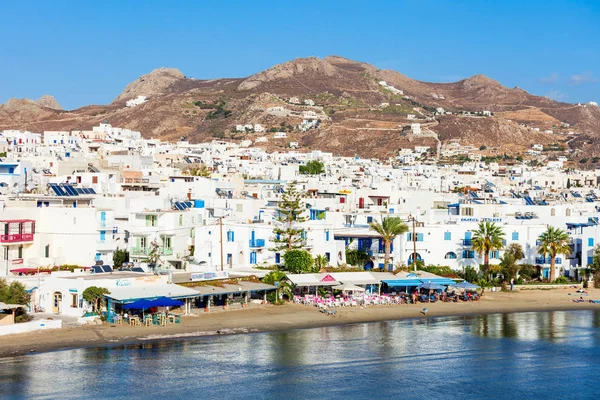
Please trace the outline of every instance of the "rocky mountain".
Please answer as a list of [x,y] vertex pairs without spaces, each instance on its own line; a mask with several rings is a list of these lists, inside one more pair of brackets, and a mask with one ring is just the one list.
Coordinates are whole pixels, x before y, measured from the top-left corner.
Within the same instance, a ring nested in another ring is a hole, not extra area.
[[[293,60],[273,67],[246,78],[200,80],[187,78],[177,69],[160,68],[131,82],[110,105],[93,105],[70,111],[61,111],[57,103],[48,98],[37,101],[13,99],[0,107],[0,129],[27,129],[33,131],[87,129],[105,120],[117,126],[140,130],[145,137],[159,137],[172,140],[183,136],[193,142],[220,139],[237,141],[262,139],[256,144],[271,150],[288,148],[290,142],[298,142],[302,150],[319,149],[337,154],[371,157],[388,157],[405,146],[426,145],[435,149],[439,144],[458,143],[462,145],[485,146],[497,154],[523,154],[534,142],[565,149],[572,148],[575,154],[596,154],[600,140],[600,108],[596,106],[567,104],[530,94],[519,88],[508,88],[485,76],[479,75],[453,83],[431,83],[414,80],[395,71],[379,69],[371,65],[336,56],[321,59],[312,57]],[[259,124],[272,132],[236,131],[238,124]],[[147,101],[128,108],[125,102],[146,95]],[[287,139],[273,139],[274,131],[286,131]],[[320,121],[316,127],[302,122],[312,118]]]
[[56,110],[63,110],[59,103],[58,102],[53,96],[45,94],[34,102],[41,107],[44,107]]

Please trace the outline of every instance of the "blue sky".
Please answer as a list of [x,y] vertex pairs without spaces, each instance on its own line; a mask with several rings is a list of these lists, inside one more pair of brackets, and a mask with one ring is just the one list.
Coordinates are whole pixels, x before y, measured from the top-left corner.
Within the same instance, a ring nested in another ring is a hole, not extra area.
[[193,78],[243,77],[296,57],[338,55],[395,70],[418,80],[447,82],[482,73],[509,87],[518,86],[533,93],[568,102],[600,101],[600,1],[505,0],[451,1],[403,0],[381,1],[312,1],[257,0],[201,1],[55,1],[49,2],[0,2],[0,38],[0,104],[12,97],[35,99],[44,94],[54,95],[64,108],[71,109],[90,104],[110,103],[130,81],[161,66],[175,67]]

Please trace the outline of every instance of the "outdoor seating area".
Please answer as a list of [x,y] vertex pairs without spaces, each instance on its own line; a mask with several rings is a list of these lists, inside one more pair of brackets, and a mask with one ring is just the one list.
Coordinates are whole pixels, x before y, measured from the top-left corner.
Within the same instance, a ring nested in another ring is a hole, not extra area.
[[331,292],[324,295],[315,294],[293,295],[293,303],[316,307],[323,312],[342,307],[361,307],[385,305],[415,304],[420,303],[451,302],[467,302],[479,300],[481,296],[477,293],[479,286],[466,282],[449,285],[441,285],[427,282],[422,283],[411,290],[407,287],[405,291],[393,291],[389,293],[370,293],[364,288],[352,285],[340,285],[331,287]]
[[[177,324],[181,323],[181,314],[173,314],[169,312],[169,307],[176,307],[185,306],[184,302],[166,297],[160,297],[152,300],[142,299],[130,303],[124,304],[121,308],[121,313],[113,316],[111,322],[120,325],[127,324],[133,326],[165,326],[168,324]],[[157,311],[160,307],[164,311]],[[151,310],[147,314],[146,310]]]

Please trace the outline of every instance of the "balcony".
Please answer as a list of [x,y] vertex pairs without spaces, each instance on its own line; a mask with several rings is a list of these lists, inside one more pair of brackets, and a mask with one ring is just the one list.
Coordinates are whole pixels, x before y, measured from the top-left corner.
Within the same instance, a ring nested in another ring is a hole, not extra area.
[[[549,265],[551,262],[551,258],[549,257],[536,257],[535,259],[535,263],[538,264],[545,265]],[[560,257],[556,257],[555,260],[555,265],[559,265],[562,264],[562,258]]]
[[463,246],[472,246],[472,239],[463,239]]
[[10,234],[6,235],[0,235],[0,243],[11,243],[28,242],[32,242],[34,239],[34,234]]
[[34,239],[35,225],[35,221],[31,220],[2,220],[0,223],[0,232],[4,232],[4,234],[0,235],[0,243],[4,243],[9,244],[13,243],[32,242]]
[[261,248],[265,247],[265,239],[256,239],[252,240],[253,239],[249,240],[249,247],[252,248]]

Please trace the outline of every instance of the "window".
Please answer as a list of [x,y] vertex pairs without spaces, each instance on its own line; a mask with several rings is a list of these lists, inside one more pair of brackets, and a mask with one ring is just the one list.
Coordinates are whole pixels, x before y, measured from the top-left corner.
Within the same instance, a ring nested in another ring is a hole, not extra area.
[[446,253],[446,254],[444,258],[447,259],[456,259],[457,257],[455,253],[453,252],[450,252]]
[[594,238],[588,238],[588,245],[589,247],[593,247],[594,245]]
[[326,230],[325,233],[325,241],[329,241],[330,239],[330,234],[329,230]]
[[98,177],[96,176],[92,176],[92,184],[97,184],[98,182]]
[[513,232],[512,235],[512,240],[514,241],[518,241],[519,239],[519,233],[517,232]]
[[230,231],[227,232],[227,241],[230,242],[234,242],[234,232],[230,230]]
[[157,216],[155,215],[146,215],[146,226],[156,227]]
[[195,236],[195,228],[191,228],[190,231],[190,238],[194,238]]
[[444,240],[446,241],[450,241],[451,239],[451,232],[445,232],[444,235]]
[[467,259],[471,259],[475,258],[475,252],[472,250],[464,250],[463,253],[463,258]]
[[50,247],[51,246],[47,245],[45,247],[45,256],[46,258],[50,257]]
[[18,257],[16,258],[20,258],[19,259],[23,257],[23,246],[19,246],[18,249]]
[[500,252],[497,250],[493,251],[489,251],[491,252],[489,254],[490,258],[495,259],[499,259],[500,257]]
[[280,253],[275,253],[275,263],[277,264],[281,263],[281,257]]
[[424,241],[424,234],[422,233],[417,233],[417,241],[421,242]]
[[372,216],[368,216],[367,219],[367,223],[371,223],[373,222],[373,218]]
[[71,293],[71,308],[77,308],[78,306],[78,295],[75,293]]
[[587,264],[589,265],[593,264],[593,256],[588,256],[587,259]]
[[106,231],[102,230],[101,232],[100,230],[100,241],[103,242],[105,241],[106,237]]
[[471,207],[463,207],[465,208],[461,208],[461,214],[464,216],[472,216],[473,214],[473,208]]
[[325,256],[328,262],[331,260],[330,254],[331,253],[327,252],[326,251]]

